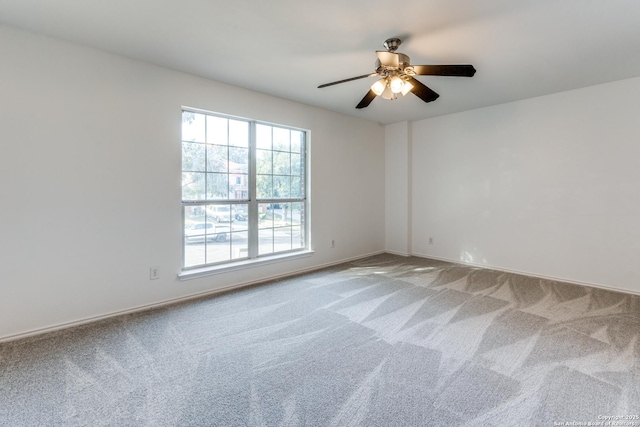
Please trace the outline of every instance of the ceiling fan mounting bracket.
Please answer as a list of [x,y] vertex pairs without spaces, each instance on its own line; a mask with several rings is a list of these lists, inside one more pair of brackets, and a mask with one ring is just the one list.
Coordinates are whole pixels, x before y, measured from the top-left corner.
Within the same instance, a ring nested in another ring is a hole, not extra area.
[[403,42],[398,38],[388,38],[383,44],[383,45],[387,51],[391,52],[395,52],[401,44]]

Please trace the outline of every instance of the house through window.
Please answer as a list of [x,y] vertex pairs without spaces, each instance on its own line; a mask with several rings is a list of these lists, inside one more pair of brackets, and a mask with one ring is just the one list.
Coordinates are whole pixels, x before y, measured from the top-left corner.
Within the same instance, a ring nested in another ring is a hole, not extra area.
[[182,183],[183,235],[183,268],[187,269],[262,257],[267,255],[291,253],[307,249],[308,234],[306,172],[307,133],[302,130],[194,110],[182,109]]

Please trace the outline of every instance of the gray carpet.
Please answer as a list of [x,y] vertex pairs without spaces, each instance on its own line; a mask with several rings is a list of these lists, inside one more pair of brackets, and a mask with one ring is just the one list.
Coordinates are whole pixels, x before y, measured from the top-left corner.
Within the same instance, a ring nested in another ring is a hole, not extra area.
[[562,423],[603,421],[606,416],[637,416],[640,412],[640,300],[637,296],[423,259],[381,255],[308,274],[208,298],[22,340],[0,344],[0,425],[5,426],[522,426],[553,426]]

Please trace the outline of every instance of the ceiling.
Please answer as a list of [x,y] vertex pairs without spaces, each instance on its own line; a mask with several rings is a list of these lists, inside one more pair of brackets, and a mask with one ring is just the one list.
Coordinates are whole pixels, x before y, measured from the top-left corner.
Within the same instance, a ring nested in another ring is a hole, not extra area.
[[[640,75],[640,2],[631,0],[408,0],[402,2],[386,0],[324,0],[316,2],[301,0],[0,0],[0,23],[36,32],[287,99],[386,124],[406,120],[416,120],[633,77]],[[440,98],[428,105],[411,94],[393,101],[376,98],[367,109],[356,110],[355,106],[376,79],[367,78],[321,89],[316,88],[321,84],[373,72],[377,50],[384,50],[382,43],[389,37],[399,37],[404,41],[398,51],[411,56],[411,64],[473,64],[478,71],[473,78],[422,76],[418,79],[440,94]]]

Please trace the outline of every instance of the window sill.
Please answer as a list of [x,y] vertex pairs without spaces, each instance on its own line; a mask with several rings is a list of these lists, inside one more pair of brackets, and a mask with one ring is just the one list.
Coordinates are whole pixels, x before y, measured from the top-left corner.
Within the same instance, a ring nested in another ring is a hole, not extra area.
[[314,250],[305,250],[297,252],[281,254],[253,259],[224,264],[225,265],[210,266],[182,271],[178,276],[179,281],[184,281],[212,275],[220,274],[250,268],[286,261],[309,257],[314,254]]

